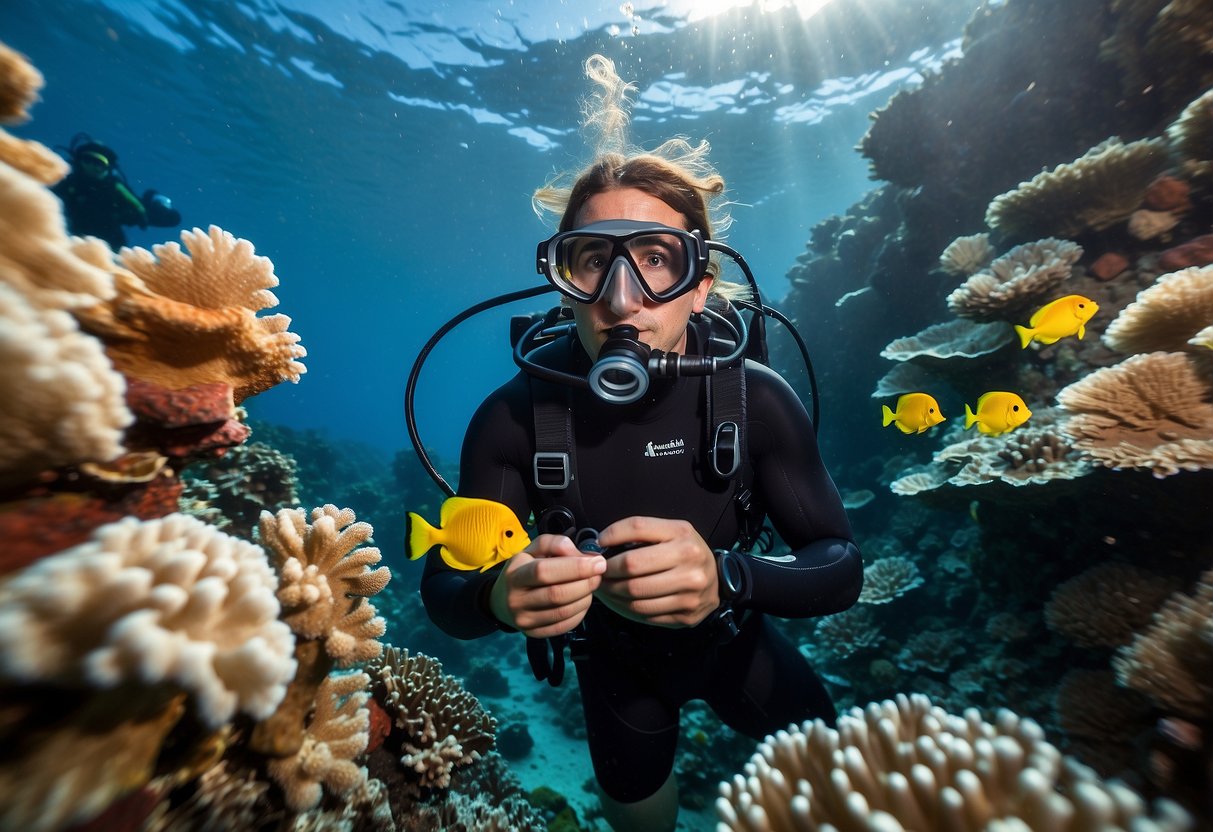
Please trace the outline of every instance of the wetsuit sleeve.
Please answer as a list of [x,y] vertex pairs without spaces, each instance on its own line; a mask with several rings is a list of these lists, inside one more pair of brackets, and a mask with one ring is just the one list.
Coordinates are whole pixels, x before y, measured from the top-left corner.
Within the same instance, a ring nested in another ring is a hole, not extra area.
[[[510,507],[525,525],[530,513],[524,476],[526,460],[530,458],[531,441],[528,428],[530,415],[529,392],[525,378],[518,377],[491,395],[475,413],[466,432],[461,454],[459,495],[498,501]],[[421,583],[421,596],[431,620],[448,635],[464,639],[478,638],[507,628],[489,613],[488,594],[504,564],[485,572],[456,570],[449,567],[434,550],[427,557]]]
[[146,228],[148,224],[147,219],[147,211],[142,203],[129,189],[123,182],[116,179],[113,181],[115,197],[115,210],[122,225],[137,225],[142,228]]
[[768,368],[754,364],[747,373],[748,440],[755,473],[755,491],[767,508],[769,520],[792,551],[776,557],[747,556],[747,592],[740,605],[787,618],[804,618],[831,614],[850,608],[857,599],[863,583],[863,565],[840,496],[821,459],[811,421],[799,398],[785,381]]

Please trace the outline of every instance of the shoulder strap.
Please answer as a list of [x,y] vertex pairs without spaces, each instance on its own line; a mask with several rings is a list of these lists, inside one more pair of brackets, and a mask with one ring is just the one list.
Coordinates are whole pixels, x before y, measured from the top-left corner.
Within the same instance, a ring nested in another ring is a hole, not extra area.
[[530,384],[535,436],[535,451],[532,462],[532,479],[544,511],[536,518],[539,532],[572,534],[583,514],[582,503],[576,469],[575,442],[569,388],[531,377]]

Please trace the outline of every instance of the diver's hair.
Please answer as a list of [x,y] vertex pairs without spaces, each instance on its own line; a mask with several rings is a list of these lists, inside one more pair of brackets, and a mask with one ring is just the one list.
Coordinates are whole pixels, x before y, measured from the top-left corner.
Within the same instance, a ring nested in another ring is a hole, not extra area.
[[[656,197],[683,215],[688,230],[698,230],[708,239],[715,239],[732,224],[724,199],[725,181],[708,160],[710,145],[706,140],[695,144],[680,136],[668,140],[648,153],[631,146],[626,138],[629,119],[627,95],[636,88],[620,78],[611,59],[595,54],[585,61],[585,73],[597,89],[582,104],[582,125],[594,154],[594,160],[576,175],[567,172],[558,175],[533,193],[532,204],[538,216],[548,212],[559,217],[558,230],[572,230],[584,205],[593,195],[618,188],[635,188]],[[748,297],[750,287],[714,279],[711,292],[730,299]],[[708,269],[714,278],[719,275],[719,266],[714,260]]]

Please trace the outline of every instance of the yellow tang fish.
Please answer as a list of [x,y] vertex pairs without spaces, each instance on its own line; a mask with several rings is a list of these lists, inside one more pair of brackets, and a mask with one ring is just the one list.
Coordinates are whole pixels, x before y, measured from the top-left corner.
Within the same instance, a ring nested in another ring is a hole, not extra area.
[[967,431],[975,422],[980,432],[995,436],[1008,432],[1025,423],[1032,415],[1026,404],[1020,396],[1014,393],[997,391],[992,391],[984,394],[978,399],[976,412],[970,409],[969,404],[965,404],[965,427]]
[[945,420],[937,402],[931,395],[919,392],[905,394],[899,397],[895,411],[882,404],[883,426],[894,424],[905,434],[920,433]]
[[436,528],[415,512],[408,512],[408,542],[410,559],[416,559],[427,553],[435,544],[441,546],[439,552],[444,561],[454,569],[484,571],[522,551],[531,541],[513,511],[503,504],[490,500],[454,496],[444,501],[440,513],[440,527]]
[[1015,326],[1021,340],[1021,347],[1026,348],[1033,339],[1043,344],[1052,344],[1064,337],[1075,335],[1081,340],[1085,334],[1085,325],[1099,309],[1098,304],[1092,300],[1081,295],[1073,294],[1054,300],[1040,308],[1030,319],[1029,327]]

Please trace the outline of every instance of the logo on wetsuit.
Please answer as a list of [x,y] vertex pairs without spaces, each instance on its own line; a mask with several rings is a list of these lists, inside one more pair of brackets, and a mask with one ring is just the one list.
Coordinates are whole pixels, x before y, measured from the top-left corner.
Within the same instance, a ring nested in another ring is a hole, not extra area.
[[651,441],[646,444],[644,452],[644,456],[649,457],[670,456],[683,454],[685,443],[683,439],[679,438],[660,444],[655,444]]

